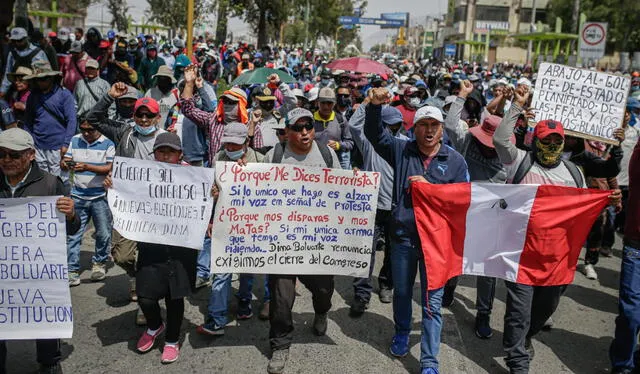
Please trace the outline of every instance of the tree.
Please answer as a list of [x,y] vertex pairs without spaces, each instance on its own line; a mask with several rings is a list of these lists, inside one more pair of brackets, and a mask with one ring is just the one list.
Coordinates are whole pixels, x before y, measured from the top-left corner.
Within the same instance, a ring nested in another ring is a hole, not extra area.
[[[186,12],[187,8],[187,0],[147,0],[149,6],[147,9],[150,21],[157,22],[162,25],[176,29],[184,28],[187,21],[187,16]],[[201,15],[209,11],[212,11],[214,4],[211,0],[206,0],[202,1],[194,1],[194,26],[200,25],[202,21]]]
[[[634,0],[581,0],[580,7],[580,12],[585,13],[588,21],[599,22],[608,22],[608,30],[607,49],[610,51],[635,51],[640,50],[640,31],[637,27],[640,22],[640,1]],[[574,0],[552,0],[548,5],[548,24],[554,24],[556,17],[560,17],[564,21],[562,31],[572,33],[570,20],[572,19]]]
[[116,28],[118,30],[126,32],[128,29],[128,22],[127,15],[129,8],[127,4],[126,0],[107,0],[107,7],[112,16],[112,19],[110,23],[112,28]]
[[257,45],[259,48],[268,44],[270,39],[275,40],[279,39],[280,27],[287,19],[292,5],[295,0],[231,0],[231,5],[233,14],[243,18],[254,30],[258,38]]

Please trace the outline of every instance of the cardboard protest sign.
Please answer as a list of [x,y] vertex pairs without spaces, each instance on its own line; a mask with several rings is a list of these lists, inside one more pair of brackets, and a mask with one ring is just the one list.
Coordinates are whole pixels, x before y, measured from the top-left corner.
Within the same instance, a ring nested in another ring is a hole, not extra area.
[[532,107],[536,114],[536,121],[548,119],[560,121],[569,135],[572,135],[613,144],[618,144],[613,135],[613,131],[622,125],[627,97],[631,79],[625,77],[550,63],[542,63],[539,70],[533,95]]
[[213,206],[213,198],[209,195],[215,174],[214,169],[179,165],[121,157],[115,157],[112,174],[113,186],[108,192],[108,201],[113,217],[113,228],[127,239],[151,243],[164,244],[197,249],[202,249],[204,237],[209,223]]
[[216,180],[221,189],[214,216],[212,241],[211,270],[215,273],[319,274],[349,275],[359,277],[368,277],[371,262],[374,226],[379,184],[379,173],[279,164],[250,164],[242,168],[234,163],[217,162],[216,167]]
[[73,330],[73,313],[68,281],[66,234],[66,217],[55,208],[58,197],[36,197],[32,198],[22,198],[0,199],[0,277],[0,340],[31,339],[71,338]]

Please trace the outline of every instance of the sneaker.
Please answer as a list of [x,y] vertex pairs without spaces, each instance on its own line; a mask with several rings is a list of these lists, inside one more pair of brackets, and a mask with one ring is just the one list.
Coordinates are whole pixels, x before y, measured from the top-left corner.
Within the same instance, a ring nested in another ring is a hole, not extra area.
[[482,339],[487,339],[491,338],[493,334],[492,330],[490,326],[490,320],[489,316],[483,315],[477,315],[475,321],[475,332],[476,336]]
[[362,316],[367,308],[369,303],[359,298],[354,298],[350,308],[350,316],[353,317],[358,317]]
[[79,272],[69,272],[68,275],[68,279],[69,287],[73,287],[77,286],[81,284],[80,276]]
[[135,278],[131,278],[130,281],[130,287],[129,296],[131,301],[136,302],[138,300],[136,292],[136,280]]
[[196,332],[203,335],[216,336],[221,336],[225,334],[224,326],[217,326],[213,320],[210,320],[199,326],[196,328]]
[[392,356],[401,358],[406,356],[409,352],[409,335],[404,335],[396,334],[393,338],[391,345],[390,344],[389,350]]
[[585,276],[589,279],[593,280],[597,280],[598,278],[597,274],[592,264],[586,264],[583,268],[583,272]]
[[203,277],[197,277],[195,287],[197,289],[210,286],[212,283],[211,278]]
[[262,320],[269,320],[270,312],[270,302],[268,301],[264,303],[260,311],[258,318]]
[[532,361],[535,355],[535,350],[532,344],[531,338],[526,338],[525,343],[525,348],[527,352],[529,355],[529,361]]
[[135,322],[137,326],[145,326],[147,323],[146,318],[143,313],[140,307],[138,307],[136,314],[136,320]]
[[152,349],[156,339],[159,335],[163,333],[165,329],[164,322],[153,335],[150,335],[146,329],[142,335],[139,339],[137,343],[137,348],[138,352],[142,353],[146,353]]
[[278,350],[272,352],[272,357],[269,362],[267,369],[268,374],[279,374],[283,373],[288,359],[289,353],[289,349],[288,348],[284,349]]
[[91,280],[92,282],[100,281],[104,280],[106,277],[106,266],[105,264],[93,263],[92,267]]
[[253,315],[252,310],[251,301],[249,300],[240,300],[238,304],[237,317],[238,320],[246,320],[252,318]]
[[383,303],[387,304],[392,302],[392,289],[384,287],[381,287],[379,293],[379,299],[381,303]]
[[60,363],[55,363],[57,364],[49,365],[44,365],[42,363],[39,367],[38,373],[41,374],[62,374],[63,372]]
[[604,256],[605,257],[611,257],[612,255],[612,248],[610,247],[601,247],[600,250],[600,255]]
[[542,330],[547,331],[551,330],[553,328],[554,324],[552,317],[549,317],[545,322],[542,328]]
[[439,372],[437,368],[429,367],[425,368],[422,368],[421,370],[421,374],[439,374]]
[[161,359],[161,363],[164,364],[169,364],[174,362],[178,360],[179,356],[180,349],[178,344],[173,345],[165,344],[162,354]]
[[313,325],[313,332],[318,336],[323,336],[326,334],[327,328],[327,315],[326,313],[320,314],[321,313],[316,313],[314,318]]

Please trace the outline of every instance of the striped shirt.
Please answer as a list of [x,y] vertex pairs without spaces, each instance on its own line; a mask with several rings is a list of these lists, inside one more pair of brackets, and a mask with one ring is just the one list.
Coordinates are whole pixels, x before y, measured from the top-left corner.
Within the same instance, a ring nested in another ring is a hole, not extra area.
[[[113,162],[115,154],[115,144],[103,135],[91,144],[87,143],[80,133],[74,136],[64,157],[71,158],[74,162],[100,166],[103,166]],[[99,175],[93,172],[86,171],[75,172],[74,183],[71,193],[72,196],[86,200],[93,200],[104,196],[106,192],[103,185],[106,175]]]

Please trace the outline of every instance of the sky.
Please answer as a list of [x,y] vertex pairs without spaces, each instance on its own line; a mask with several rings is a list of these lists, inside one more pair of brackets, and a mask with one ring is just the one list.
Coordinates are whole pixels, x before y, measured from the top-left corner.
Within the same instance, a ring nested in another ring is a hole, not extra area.
[[[426,16],[441,16],[447,11],[447,0],[368,0],[368,4],[366,12],[364,16],[376,18],[382,13],[401,12],[410,12],[411,24],[417,24],[417,22],[424,24]],[[377,26],[367,26],[363,25],[361,29],[361,37],[365,51],[375,44],[386,41],[387,36],[396,33],[392,30],[382,30]],[[88,11],[87,25],[101,24],[101,20],[107,23],[111,18],[106,8],[99,4],[91,6]],[[141,20],[148,5],[147,0],[128,0],[131,15],[137,23]],[[234,18],[229,21],[229,31],[234,33],[234,35],[249,35],[252,31],[241,19]],[[215,19],[212,15],[210,24],[215,26]],[[415,9],[417,4],[419,4],[420,9]]]

